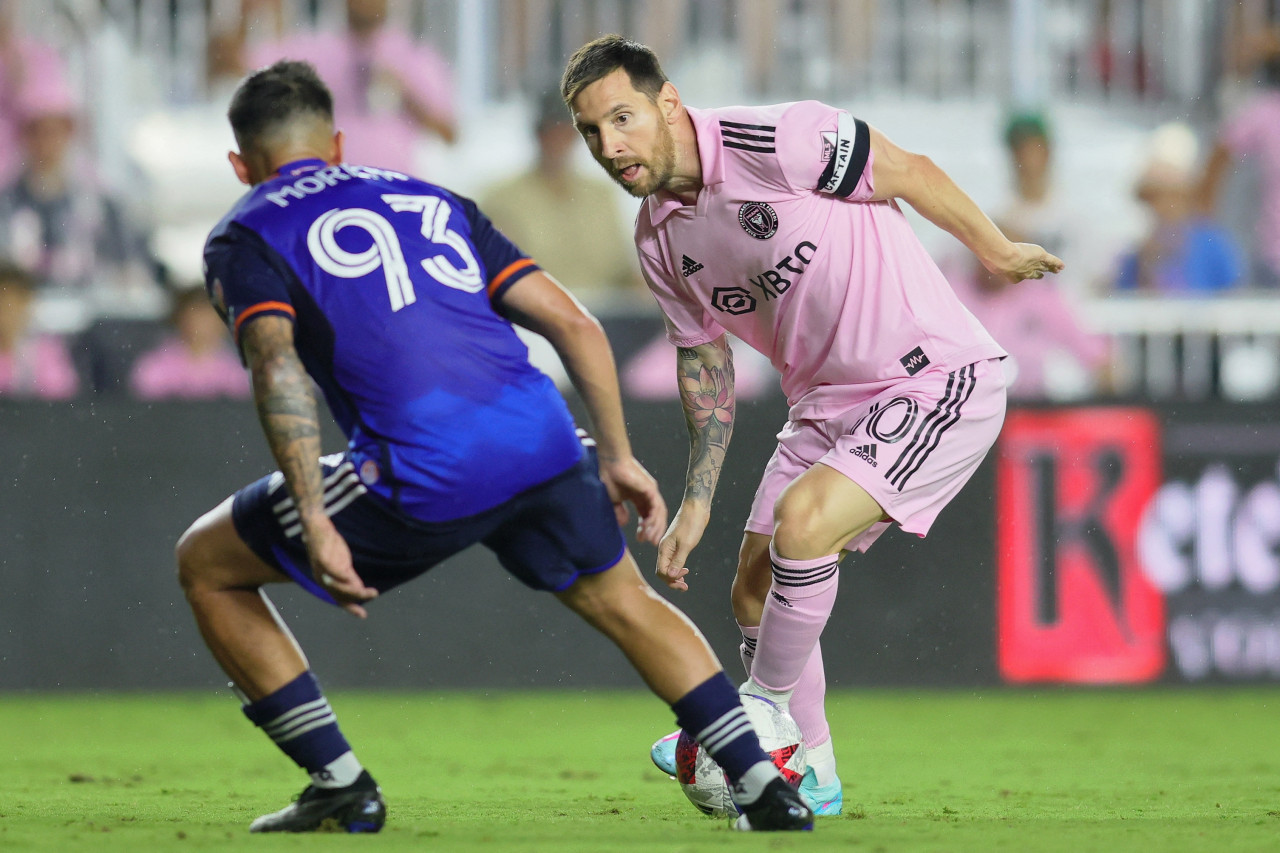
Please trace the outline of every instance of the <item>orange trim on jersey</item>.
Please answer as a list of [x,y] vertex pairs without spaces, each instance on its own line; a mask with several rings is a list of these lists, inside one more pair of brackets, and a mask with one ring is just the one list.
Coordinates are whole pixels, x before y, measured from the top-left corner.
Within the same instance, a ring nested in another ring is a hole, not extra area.
[[296,317],[295,309],[287,303],[275,301],[269,301],[254,305],[241,314],[236,320],[235,325],[235,332],[237,336],[241,325],[246,320],[262,312],[274,310],[279,311],[283,311],[291,317]]
[[488,295],[492,297],[500,286],[504,283],[514,274],[530,266],[535,266],[536,262],[529,258],[525,258],[516,261],[504,268],[490,283],[487,290]]

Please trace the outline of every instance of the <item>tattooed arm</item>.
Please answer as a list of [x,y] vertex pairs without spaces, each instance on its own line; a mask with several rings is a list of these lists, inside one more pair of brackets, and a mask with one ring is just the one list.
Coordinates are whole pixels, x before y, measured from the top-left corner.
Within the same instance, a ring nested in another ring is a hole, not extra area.
[[262,316],[245,323],[240,332],[240,340],[251,375],[255,402],[265,436],[298,511],[304,540],[314,576],[348,612],[363,618],[367,615],[360,603],[376,596],[376,590],[366,588],[354,570],[350,550],[325,511],[320,464],[320,433],[315,399],[310,380],[293,346],[293,322],[279,316]]
[[701,538],[709,521],[712,500],[732,432],[735,408],[732,352],[724,335],[715,341],[692,348],[679,348],[677,359],[678,382],[690,440],[690,449],[684,496],[680,507],[660,544],[657,571],[670,588],[687,590],[687,558]]

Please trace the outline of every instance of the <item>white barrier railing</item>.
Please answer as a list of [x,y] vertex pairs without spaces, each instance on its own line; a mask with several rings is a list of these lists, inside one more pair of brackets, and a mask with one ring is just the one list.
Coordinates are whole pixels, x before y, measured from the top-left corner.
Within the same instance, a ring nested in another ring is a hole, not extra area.
[[1113,338],[1111,379],[1114,392],[1123,396],[1157,399],[1191,399],[1222,398],[1246,401],[1275,398],[1280,392],[1280,294],[1187,298],[1127,296],[1095,299],[1082,306],[1081,319],[1090,330]]

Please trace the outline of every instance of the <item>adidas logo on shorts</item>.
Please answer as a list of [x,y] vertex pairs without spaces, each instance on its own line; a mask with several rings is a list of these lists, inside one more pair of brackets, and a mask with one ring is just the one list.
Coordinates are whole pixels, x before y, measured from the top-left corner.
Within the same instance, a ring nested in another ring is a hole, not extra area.
[[869,444],[856,447],[851,452],[856,456],[864,460],[873,467],[877,467],[876,454],[876,444]]

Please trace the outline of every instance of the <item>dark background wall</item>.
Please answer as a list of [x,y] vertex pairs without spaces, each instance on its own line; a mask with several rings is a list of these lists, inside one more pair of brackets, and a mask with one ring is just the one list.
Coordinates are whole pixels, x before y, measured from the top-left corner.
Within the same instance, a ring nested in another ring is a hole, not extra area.
[[[272,466],[250,403],[144,403],[111,401],[58,404],[0,403],[0,502],[0,689],[204,687],[225,682],[203,646],[174,579],[173,545],[190,521]],[[270,592],[326,684],[335,686],[424,687],[639,686],[623,657],[547,595],[534,594],[507,577],[486,550],[474,548],[375,603],[363,623],[284,585]],[[854,555],[843,563],[840,601],[824,639],[829,681],[834,685],[995,683],[992,466],[988,464],[940,519],[927,540],[890,530],[867,555]],[[753,489],[786,414],[780,402],[742,404],[711,527],[695,555],[691,592],[670,595],[700,625],[735,678],[737,635],[728,607],[728,587]],[[677,403],[629,403],[627,407],[637,454],[657,476],[674,511],[682,483],[688,443]],[[652,570],[654,548],[642,545],[636,553],[646,573]],[[340,450],[342,437],[330,432],[324,450]]]

